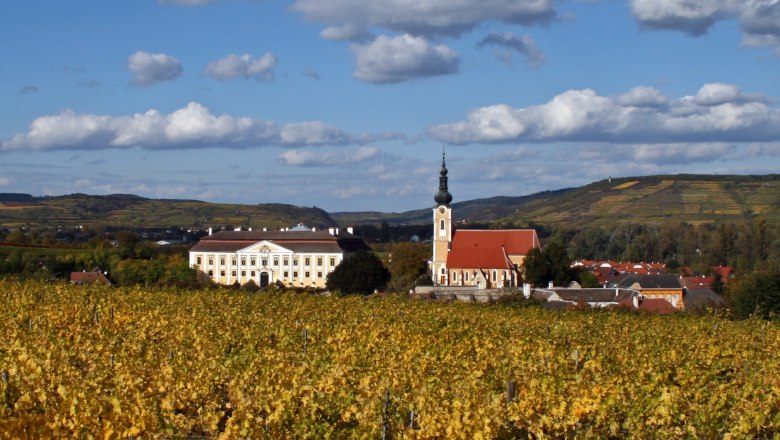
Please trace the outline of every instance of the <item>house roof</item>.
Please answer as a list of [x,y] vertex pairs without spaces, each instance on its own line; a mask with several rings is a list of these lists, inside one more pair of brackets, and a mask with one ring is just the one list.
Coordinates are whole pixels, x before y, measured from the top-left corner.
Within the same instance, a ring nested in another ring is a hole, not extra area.
[[93,271],[91,272],[71,272],[69,278],[72,283],[79,284],[101,283],[106,284],[111,284],[109,280],[100,272]]
[[616,288],[587,288],[583,289],[573,288],[555,288],[551,290],[556,293],[563,301],[567,301],[578,302],[583,301],[589,303],[617,303],[626,299],[630,299],[634,296],[638,295],[638,292],[632,289]]
[[692,310],[716,307],[723,307],[726,303],[723,298],[710,288],[692,288],[687,290],[687,292],[683,299],[686,309]]
[[540,247],[536,231],[532,229],[519,229],[515,230],[457,230],[453,232],[451,247],[447,257],[447,267],[452,268],[514,268],[513,263],[509,260],[509,256],[527,255],[531,249]]
[[622,287],[627,288],[631,287],[635,284],[637,284],[643,289],[665,288],[670,289],[680,289],[683,287],[679,277],[675,275],[669,274],[641,275],[625,273],[616,280],[613,287]]
[[204,237],[194,246],[189,250],[196,252],[234,252],[246,248],[252,244],[263,241],[270,241],[295,252],[325,252],[329,253],[350,252],[370,249],[363,240],[347,232],[340,231],[338,235],[332,235],[327,231],[221,231],[209,236]]

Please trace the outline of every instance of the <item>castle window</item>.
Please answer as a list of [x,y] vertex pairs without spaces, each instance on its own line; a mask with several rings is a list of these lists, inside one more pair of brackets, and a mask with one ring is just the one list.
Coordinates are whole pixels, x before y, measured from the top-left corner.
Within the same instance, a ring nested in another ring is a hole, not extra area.
[[288,278],[289,276],[289,272],[285,271],[283,276],[285,277],[283,278]]
[[221,271],[220,272],[220,276],[223,277],[225,276],[225,271],[223,270]]
[[297,278],[298,277],[298,273],[299,272],[295,271],[293,273],[293,278]]
[[306,278],[310,278],[310,272],[306,271],[308,272],[305,272],[304,277]]
[[244,266],[246,265],[246,259],[247,258],[243,257],[241,259],[241,265]]
[[278,257],[274,257],[274,262],[274,266],[278,266],[279,264],[279,259]]
[[322,278],[322,272],[317,272],[317,278]]
[[243,271],[241,271],[241,276],[244,277],[246,276],[246,271],[241,270]]
[[220,257],[220,265],[223,266],[225,265],[225,257]]
[[309,257],[306,257],[305,260],[305,266],[310,266],[310,261],[311,261]]
[[235,262],[237,261],[236,258],[233,258],[231,259],[231,263],[234,267],[237,263]]
[[330,259],[330,267],[335,266],[335,259],[336,258],[332,257]]
[[255,257],[251,257],[250,261],[251,265],[252,266],[256,266],[256,259]]
[[268,262],[268,260],[264,258],[263,260],[262,258],[262,265],[263,267],[267,266]]
[[211,278],[213,275],[213,270],[209,270],[208,273],[208,274]]
[[318,257],[317,260],[317,266],[320,267],[322,266],[323,260],[321,257]]
[[214,260],[213,257],[209,257],[208,262],[209,265],[213,265],[214,264]]

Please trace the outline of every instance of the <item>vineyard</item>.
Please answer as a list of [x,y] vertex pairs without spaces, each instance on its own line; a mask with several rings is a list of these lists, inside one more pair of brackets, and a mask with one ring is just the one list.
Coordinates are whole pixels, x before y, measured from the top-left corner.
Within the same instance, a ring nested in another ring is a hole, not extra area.
[[427,302],[393,297],[339,298],[286,293],[249,294],[238,291],[87,287],[0,281],[0,367],[1,373],[0,438],[522,438],[529,437],[778,438],[780,428],[780,323],[760,320],[733,321],[719,317],[637,315],[617,312],[569,312],[501,306]]

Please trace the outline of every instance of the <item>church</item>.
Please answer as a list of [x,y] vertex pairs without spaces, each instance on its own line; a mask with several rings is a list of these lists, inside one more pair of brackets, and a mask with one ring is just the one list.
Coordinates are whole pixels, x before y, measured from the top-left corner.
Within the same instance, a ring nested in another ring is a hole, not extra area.
[[444,153],[442,153],[442,164],[439,180],[439,190],[434,197],[436,204],[433,210],[433,254],[430,262],[431,276],[435,286],[445,286],[473,287],[481,289],[492,289],[510,287],[522,286],[522,264],[525,258],[532,249],[541,247],[535,229],[483,230],[456,230],[453,226],[453,210],[450,204],[453,198],[448,189],[448,179]]

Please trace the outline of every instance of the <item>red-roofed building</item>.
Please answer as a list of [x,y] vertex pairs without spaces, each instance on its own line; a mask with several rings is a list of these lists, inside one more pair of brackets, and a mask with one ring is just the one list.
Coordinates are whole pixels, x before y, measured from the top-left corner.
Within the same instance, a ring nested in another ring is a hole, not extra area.
[[71,272],[69,277],[69,281],[74,284],[91,284],[95,283],[102,284],[111,285],[111,282],[105,276],[99,268],[95,268],[93,271],[87,272],[88,271],[78,272]]
[[451,195],[448,191],[447,178],[447,171],[443,154],[440,174],[439,191],[434,198],[437,204],[433,211],[434,230],[433,245],[433,257],[430,263],[432,279],[437,286],[471,286],[479,288],[491,288],[514,287],[522,285],[521,266],[530,249],[540,248],[539,239],[534,229],[494,230],[454,230],[452,223]]

